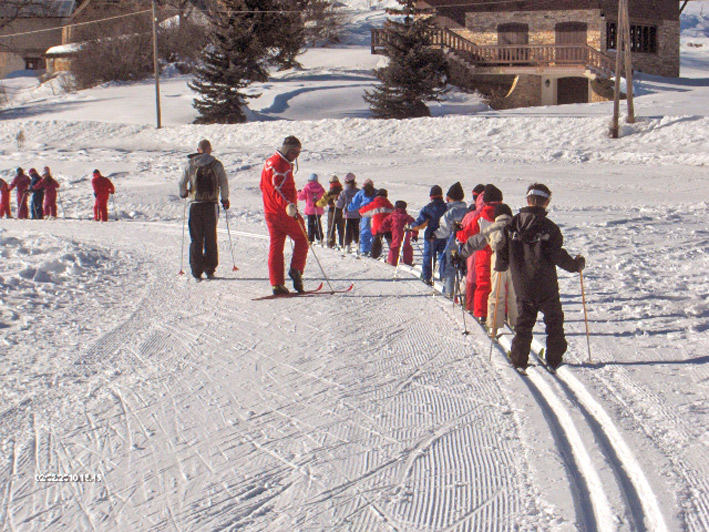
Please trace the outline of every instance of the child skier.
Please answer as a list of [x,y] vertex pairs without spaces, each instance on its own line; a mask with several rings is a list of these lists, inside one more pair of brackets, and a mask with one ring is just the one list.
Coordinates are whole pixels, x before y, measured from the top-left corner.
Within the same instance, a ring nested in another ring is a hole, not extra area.
[[[373,239],[370,252],[370,256],[376,259],[381,255],[382,247],[382,238],[385,232],[380,229],[383,220],[394,211],[394,207],[388,199],[388,191],[385,189],[379,189],[371,202],[359,209],[360,216],[367,219],[371,218],[371,222],[370,226]],[[388,236],[387,241],[391,246],[391,235],[387,233]]]
[[[393,266],[397,266],[400,250],[402,254],[402,261],[408,265],[413,265],[413,249],[409,241],[418,239],[418,231],[407,229],[416,220],[406,212],[407,203],[403,201],[396,201],[394,205],[394,211],[383,220],[380,227],[380,232],[391,232],[392,236],[387,262]],[[403,250],[400,249],[403,244]]]
[[344,244],[348,253],[350,252],[351,243],[359,244],[359,232],[360,216],[358,211],[351,211],[347,208],[352,200],[360,190],[357,186],[356,181],[356,176],[351,172],[346,174],[345,179],[345,187],[338,198],[335,208],[342,209],[345,220],[345,239]]
[[108,200],[110,195],[115,193],[115,188],[113,184],[108,178],[103,176],[98,169],[93,171],[92,185],[94,192],[95,199],[94,212],[94,220],[108,222]]
[[43,210],[44,216],[56,218],[57,216],[57,208],[56,204],[57,194],[57,190],[60,186],[58,182],[52,177],[49,167],[44,167],[41,182],[38,186],[44,190],[44,201]]
[[[475,277],[475,253],[471,253],[466,262],[465,297],[465,309],[473,313],[474,307]],[[472,196],[473,200],[468,209],[468,212],[463,219],[460,227],[465,228],[470,222],[470,221],[479,215],[484,205],[483,198],[483,193],[485,188],[485,184],[477,184],[472,191]],[[460,241],[465,242],[464,236]]]
[[305,200],[306,205],[304,211],[307,217],[308,231],[308,239],[311,243],[317,240],[321,245],[323,241],[323,233],[321,221],[321,217],[324,212],[323,208],[316,205],[318,201],[325,195],[326,191],[319,182],[317,174],[311,173],[308,178],[308,182],[304,188],[298,192],[298,200],[302,201]]
[[327,244],[329,248],[335,247],[336,237],[339,248],[343,246],[344,236],[344,220],[341,208],[337,208],[336,202],[343,189],[342,185],[339,180],[338,176],[333,174],[329,181],[329,191],[315,204],[319,207],[328,207],[328,219]]
[[560,301],[556,267],[560,267],[570,272],[581,272],[585,266],[585,258],[579,254],[573,259],[563,247],[563,237],[558,227],[547,218],[547,208],[551,198],[551,191],[544,184],[533,184],[527,189],[527,205],[512,219],[496,257],[495,271],[505,272],[509,268],[517,298],[519,313],[509,359],[516,368],[526,368],[532,339],[532,330],[535,324],[538,311],[543,311],[547,334],[545,355],[546,363],[553,369],[558,367],[567,348],[563,326],[564,318]]
[[43,213],[44,191],[42,185],[42,178],[38,173],[36,169],[32,168],[29,171],[29,176],[31,180],[30,185],[31,198],[30,209],[32,219],[43,219]]
[[[372,179],[366,179],[363,184],[363,189],[356,193],[347,207],[348,211],[357,211],[368,204],[374,199],[376,192]],[[366,256],[370,254],[372,242],[372,235],[369,218],[361,218],[360,222],[359,245],[360,253]]]
[[10,186],[4,179],[0,178],[0,219],[4,216],[8,218],[12,218],[10,204]]
[[[497,330],[503,327],[505,319],[513,329],[516,324],[518,314],[515,294],[509,271],[503,272],[496,272],[493,267],[490,273],[491,283],[491,290],[487,307],[487,326],[495,335]],[[501,203],[494,206],[494,221],[479,233],[469,238],[460,248],[460,256],[465,257],[474,256],[477,251],[489,245],[492,251],[491,264],[495,265],[497,252],[503,243],[506,229],[512,220],[512,211],[508,205]]]
[[9,187],[9,191],[16,187],[17,209],[18,207],[17,218],[20,219],[28,219],[28,194],[31,181],[29,177],[24,172],[20,166],[16,171],[16,174]]
[[447,210],[446,204],[443,199],[442,188],[438,185],[434,185],[430,190],[429,196],[431,201],[420,212],[418,217],[412,224],[414,230],[421,230],[425,228],[422,264],[422,273],[421,278],[424,283],[432,285],[433,266],[436,260],[441,264],[443,253],[445,248],[446,240],[441,238],[436,238],[434,234],[439,226],[440,219]]
[[434,234],[438,238],[442,238],[446,240],[446,244],[444,252],[443,271],[441,278],[443,282],[443,294],[448,297],[453,297],[454,287],[457,271],[451,261],[451,251],[458,248],[455,242],[455,234],[459,225],[467,211],[467,206],[464,201],[464,192],[461,183],[457,182],[449,188],[446,196],[447,206],[447,211],[441,218],[439,227]]
[[[490,276],[492,251],[486,243],[482,248],[475,251],[474,265],[475,269],[475,284],[473,302],[473,314],[479,322],[484,323],[488,317],[487,310],[491,284]],[[458,240],[464,243],[472,236],[480,233],[494,222],[494,211],[496,206],[502,202],[502,193],[495,185],[487,184],[483,193],[483,207],[478,215],[469,220],[468,224],[457,233]]]

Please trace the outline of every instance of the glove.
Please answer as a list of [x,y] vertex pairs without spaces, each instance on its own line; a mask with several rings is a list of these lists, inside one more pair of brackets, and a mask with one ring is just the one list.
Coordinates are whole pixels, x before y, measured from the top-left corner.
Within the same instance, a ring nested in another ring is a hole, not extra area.
[[292,203],[289,203],[286,207],[286,213],[288,216],[296,218],[298,213],[296,205]]
[[221,203],[224,209],[224,210],[228,210],[230,207],[230,203],[228,199],[224,199],[220,201],[222,202]]
[[585,258],[581,255],[577,255],[575,258],[577,265],[577,271],[580,272],[585,268],[586,263]]
[[418,235],[413,235],[411,239],[413,242],[417,242],[418,240]]
[[451,261],[454,266],[461,266],[465,261],[460,255],[458,250],[452,250],[451,253]]

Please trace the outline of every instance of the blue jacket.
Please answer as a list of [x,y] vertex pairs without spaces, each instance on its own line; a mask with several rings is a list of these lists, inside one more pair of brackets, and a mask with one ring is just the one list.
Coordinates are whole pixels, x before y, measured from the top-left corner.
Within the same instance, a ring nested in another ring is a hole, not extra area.
[[349,204],[347,208],[348,211],[354,211],[358,212],[360,208],[370,203],[376,197],[376,193],[370,197],[366,196],[364,188],[355,194],[355,195]]
[[441,217],[443,216],[447,209],[447,205],[442,198],[436,198],[421,210],[418,217],[412,225],[416,227],[428,222],[424,234],[424,239],[428,240],[434,237],[433,234],[439,227]]

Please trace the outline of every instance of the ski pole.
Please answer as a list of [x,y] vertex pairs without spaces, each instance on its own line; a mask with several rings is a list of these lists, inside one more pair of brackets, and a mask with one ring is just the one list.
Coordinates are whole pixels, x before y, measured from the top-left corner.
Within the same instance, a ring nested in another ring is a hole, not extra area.
[[62,211],[63,218],[66,219],[65,209],[64,209],[60,194],[58,192],[57,194],[57,198]]
[[585,293],[583,279],[583,275],[582,271],[579,271],[581,288],[582,296],[582,300],[584,313],[585,325],[587,341],[588,353],[588,361],[590,364],[592,360],[591,355],[590,340],[590,336],[588,322],[587,310],[585,297]]
[[406,239],[406,235],[407,231],[408,230],[404,229],[401,242],[395,271],[395,275],[394,278],[397,279],[398,277],[399,266],[401,262],[403,253],[404,246]]
[[115,199],[115,195],[111,193],[111,197],[114,210],[114,217],[115,221],[118,221],[118,212],[116,206]]
[[335,293],[327,275],[324,270],[319,260],[312,244],[308,239],[304,224],[302,217],[298,217],[300,218],[296,218],[297,223],[300,228],[302,233],[304,237],[308,243],[310,250],[315,258],[322,273],[330,289],[331,293]]
[[225,215],[226,224],[228,233],[230,250],[233,263],[233,271],[238,271],[238,267],[236,266],[233,248],[232,238],[231,235],[228,220],[228,213],[227,209],[224,209]]
[[327,213],[333,217],[328,223],[329,227],[328,231],[327,242],[328,248],[331,240],[333,243],[333,248],[336,238],[334,233],[335,231],[336,207],[333,207],[332,210]]
[[178,273],[180,275],[184,275],[183,265],[184,261],[184,247],[185,233],[186,217],[187,197],[184,200],[183,218],[182,233],[182,237],[180,257],[180,269]]
[[458,295],[459,303],[460,301],[463,317],[463,322],[464,328],[463,335],[468,335],[469,331],[467,330],[466,317],[466,310],[461,291],[460,282],[461,274],[460,270],[456,270],[456,284]]
[[497,283],[495,301],[495,307],[493,319],[494,319],[490,334],[491,338],[489,354],[489,361],[493,360],[492,359],[492,354],[496,331],[499,302],[500,288],[502,281],[498,272]]

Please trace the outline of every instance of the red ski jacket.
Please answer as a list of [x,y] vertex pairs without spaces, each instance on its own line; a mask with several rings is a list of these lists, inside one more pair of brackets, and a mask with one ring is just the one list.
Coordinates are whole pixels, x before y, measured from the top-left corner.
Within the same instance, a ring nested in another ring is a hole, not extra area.
[[109,195],[115,193],[115,189],[113,183],[106,177],[101,175],[97,175],[92,178],[92,184],[94,192],[97,197],[105,198],[107,199]]
[[385,218],[394,211],[394,207],[386,197],[376,196],[371,202],[359,209],[359,212],[362,217],[371,217],[371,231],[372,235],[376,235],[381,232],[380,227]]
[[265,163],[261,176],[260,188],[262,192],[264,205],[264,211],[266,215],[273,214],[286,215],[286,206],[290,203],[297,204],[297,190],[295,184],[292,170],[294,165],[286,159],[278,150],[274,155],[269,158]]

